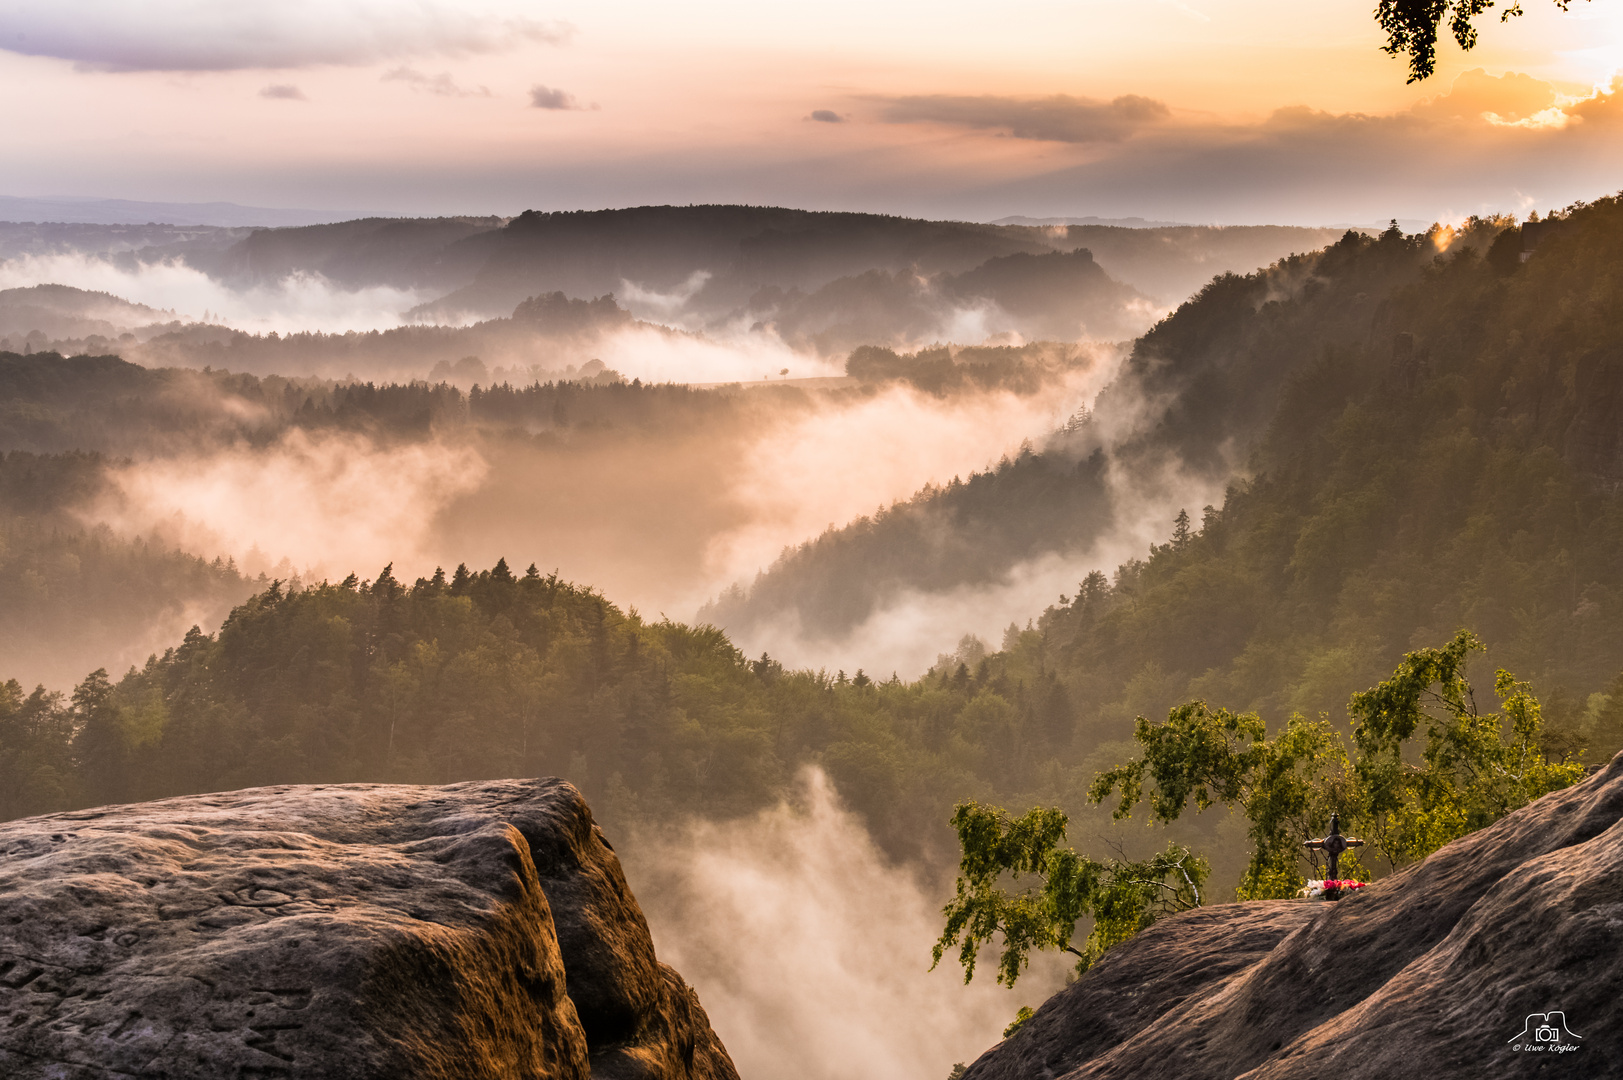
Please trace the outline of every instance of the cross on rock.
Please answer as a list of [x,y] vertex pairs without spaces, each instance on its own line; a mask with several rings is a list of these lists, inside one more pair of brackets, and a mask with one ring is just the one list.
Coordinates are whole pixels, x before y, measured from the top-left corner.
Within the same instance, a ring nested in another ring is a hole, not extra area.
[[[1349,848],[1363,846],[1364,840],[1345,837],[1340,831],[1339,814],[1332,813],[1329,832],[1324,838],[1305,841],[1306,848],[1323,850],[1327,854],[1328,865],[1326,880],[1339,880],[1338,864],[1340,856]],[[1326,899],[1335,899],[1339,897],[1339,889],[1335,890],[1326,889],[1325,894]]]

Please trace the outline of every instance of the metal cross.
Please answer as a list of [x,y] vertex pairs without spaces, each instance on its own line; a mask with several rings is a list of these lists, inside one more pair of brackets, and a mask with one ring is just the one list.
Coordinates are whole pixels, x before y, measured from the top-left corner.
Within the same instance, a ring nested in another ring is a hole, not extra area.
[[[1345,837],[1340,830],[1339,817],[1338,813],[1332,813],[1329,832],[1325,838],[1305,841],[1306,848],[1323,850],[1327,856],[1328,863],[1327,880],[1339,880],[1338,864],[1340,856],[1349,848],[1363,846],[1364,840]],[[1326,898],[1334,898],[1331,894],[1331,890],[1326,890]],[[1334,891],[1339,896],[1339,890]]]

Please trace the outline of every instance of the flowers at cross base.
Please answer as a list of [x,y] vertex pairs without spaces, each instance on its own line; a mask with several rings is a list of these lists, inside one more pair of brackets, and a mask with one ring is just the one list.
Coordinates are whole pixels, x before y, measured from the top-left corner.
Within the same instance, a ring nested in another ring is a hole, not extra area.
[[1349,893],[1365,888],[1368,883],[1345,879],[1334,879],[1330,880],[1309,880],[1304,888],[1299,891],[1298,896],[1309,899],[1322,899],[1327,890],[1336,890],[1342,893]]

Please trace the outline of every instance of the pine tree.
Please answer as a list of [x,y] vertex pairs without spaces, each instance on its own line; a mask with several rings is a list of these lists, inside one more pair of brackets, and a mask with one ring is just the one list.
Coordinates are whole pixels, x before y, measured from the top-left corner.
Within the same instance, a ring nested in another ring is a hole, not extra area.
[[1185,549],[1191,538],[1191,519],[1186,509],[1181,509],[1175,520],[1171,546],[1175,551]]
[[114,690],[103,667],[90,674],[72,693],[72,703],[79,731],[73,747],[86,785],[86,795],[93,804],[120,802],[127,800],[128,782],[128,755]]

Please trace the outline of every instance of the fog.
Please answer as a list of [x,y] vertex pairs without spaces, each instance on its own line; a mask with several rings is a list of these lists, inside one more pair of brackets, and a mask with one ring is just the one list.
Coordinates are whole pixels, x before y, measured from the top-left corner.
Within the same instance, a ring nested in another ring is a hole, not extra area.
[[379,285],[353,290],[343,290],[314,272],[295,273],[272,285],[236,289],[176,259],[128,265],[81,252],[46,255],[23,255],[0,262],[0,288],[21,288],[44,284],[60,284],[91,291],[106,292],[124,299],[175,312],[182,321],[206,321],[250,333],[317,331],[336,333],[385,329],[402,324],[401,312],[432,297],[425,293]]
[[951,879],[925,884],[914,868],[888,865],[821,771],[807,770],[794,799],[748,819],[730,822],[695,822],[663,831],[642,830],[619,842],[627,874],[648,919],[659,958],[677,968],[696,990],[742,1076],[802,1080],[945,1080],[954,1063],[971,1061],[996,1042],[1021,1005],[1037,1006],[1063,984],[1067,964],[1052,954],[1038,956],[1015,990],[996,986],[989,961],[969,986],[951,953],[930,973],[930,950],[941,930],[940,908],[951,893]]
[[[769,566],[784,548],[938,483],[988,467],[1051,431],[1111,377],[1120,354],[1101,346],[1090,365],[1071,368],[1039,394],[968,390],[937,397],[904,384],[808,391],[773,380],[719,390],[705,407],[611,427],[586,423],[528,434],[458,426],[406,438],[291,427],[263,446],[237,440],[199,452],[194,442],[152,440],[147,451],[111,468],[107,494],[78,510],[85,525],[104,522],[122,534],[148,536],[208,558],[230,557],[245,571],[338,580],[353,571],[366,579],[390,562],[403,580],[464,562],[477,569],[503,558],[597,588],[620,606],[687,620],[718,591]],[[632,370],[694,379],[785,363],[787,354],[631,330],[603,356]],[[880,658],[905,669],[963,631],[956,619],[944,630],[917,629]],[[211,408],[242,411],[241,399],[224,397]],[[1011,592],[1007,603],[1056,590]],[[894,634],[900,626],[875,626],[874,634]],[[815,656],[790,647],[794,658]]]
[[421,568],[434,558],[429,540],[435,511],[454,496],[478,484],[487,471],[484,461],[469,448],[435,442],[384,447],[358,435],[310,434],[294,428],[266,449],[237,446],[208,455],[165,458],[123,464],[110,470],[110,492],[80,512],[90,522],[104,522],[127,534],[155,536],[182,549],[207,556],[230,556],[246,573],[271,572],[286,563],[310,576],[343,576],[352,570],[370,575],[389,562]]
[[827,406],[772,426],[747,448],[732,478],[731,497],[750,510],[749,520],[714,537],[707,554],[710,582],[722,585],[749,578],[772,563],[784,548],[916,493],[928,483],[940,483],[990,467],[1030,439],[1040,439],[1080,408],[1086,407],[1113,374],[1119,358],[1113,349],[1099,347],[1092,367],[1075,372],[1045,393],[1028,397],[1005,392],[987,392],[942,400],[898,384],[873,397],[842,406]]
[[[788,548],[937,485],[984,470],[1048,436],[1110,383],[1125,351],[1118,345],[1087,345],[1088,362],[1053,374],[1037,393],[966,387],[928,394],[903,381],[875,387],[842,377],[844,357],[789,347],[773,323],[706,322],[695,306],[711,275],[699,269],[664,291],[623,280],[621,298],[635,315],[669,324],[635,323],[556,338],[491,337],[480,350],[487,365],[537,373],[596,358],[627,381],[725,387],[729,407],[497,432],[473,424],[403,437],[290,429],[267,445],[231,444],[203,451],[166,449],[157,442],[113,470],[108,494],[80,510],[82,521],[156,539],[208,558],[227,557],[245,571],[339,579],[352,572],[368,579],[388,563],[405,580],[464,562],[477,569],[501,558],[595,587],[620,606],[686,621],[729,585],[749,582]],[[838,641],[808,636],[790,619],[734,631],[736,643],[753,655],[766,650],[789,665],[919,674],[966,632],[996,642],[1011,622],[1022,625],[1093,569],[1108,571],[1163,538],[1178,509],[1218,500],[1221,491],[1171,475],[1112,479],[1118,517],[1110,533],[1086,547],[1012,566],[994,585],[896,596]],[[368,330],[398,326],[406,309],[430,297],[399,288],[341,289],[315,272],[299,272],[267,286],[235,289],[180,261],[120,263],[82,253],[20,256],[0,264],[0,287],[62,282],[251,332]],[[359,379],[425,377],[434,365],[394,347],[300,363],[302,345],[286,342],[253,361],[289,373],[355,363]],[[995,302],[959,305],[941,297],[912,331],[962,342],[999,341],[1004,317]],[[1099,424],[1105,442],[1114,442],[1139,422],[1118,404]],[[1122,314],[1147,323],[1161,311],[1147,307]],[[442,350],[461,350],[467,342],[448,337]]]
[[793,350],[772,334],[754,333],[732,341],[719,341],[690,332],[667,333],[650,326],[620,331],[592,345],[591,354],[628,379],[639,378],[645,382],[677,382],[702,384],[770,381],[782,378],[781,372],[788,368],[791,378],[843,376],[843,357],[831,359]]
[[0,654],[6,662],[1,680],[15,678],[29,690],[38,685],[66,692],[97,668],[104,668],[116,678],[132,666],[140,667],[149,657],[177,645],[192,626],[217,628],[235,606],[254,592],[254,584],[244,581],[234,590],[221,589],[215,597],[174,596],[164,604],[139,612],[82,604],[59,604],[58,608],[0,630]]
[[1172,465],[1153,475],[1128,475],[1117,465],[1108,475],[1116,510],[1110,527],[1094,542],[1079,550],[1051,553],[1013,565],[994,585],[958,588],[942,592],[902,591],[845,635],[832,638],[804,633],[793,614],[754,627],[730,632],[736,644],[750,656],[765,651],[789,666],[853,672],[859,667],[880,678],[896,673],[905,679],[917,678],[967,633],[997,647],[1011,623],[1021,629],[1062,595],[1075,594],[1082,579],[1093,569],[1109,575],[1129,559],[1146,557],[1150,544],[1165,543],[1177,513],[1186,508],[1198,522],[1201,506],[1221,503],[1226,479],[1193,476]]

